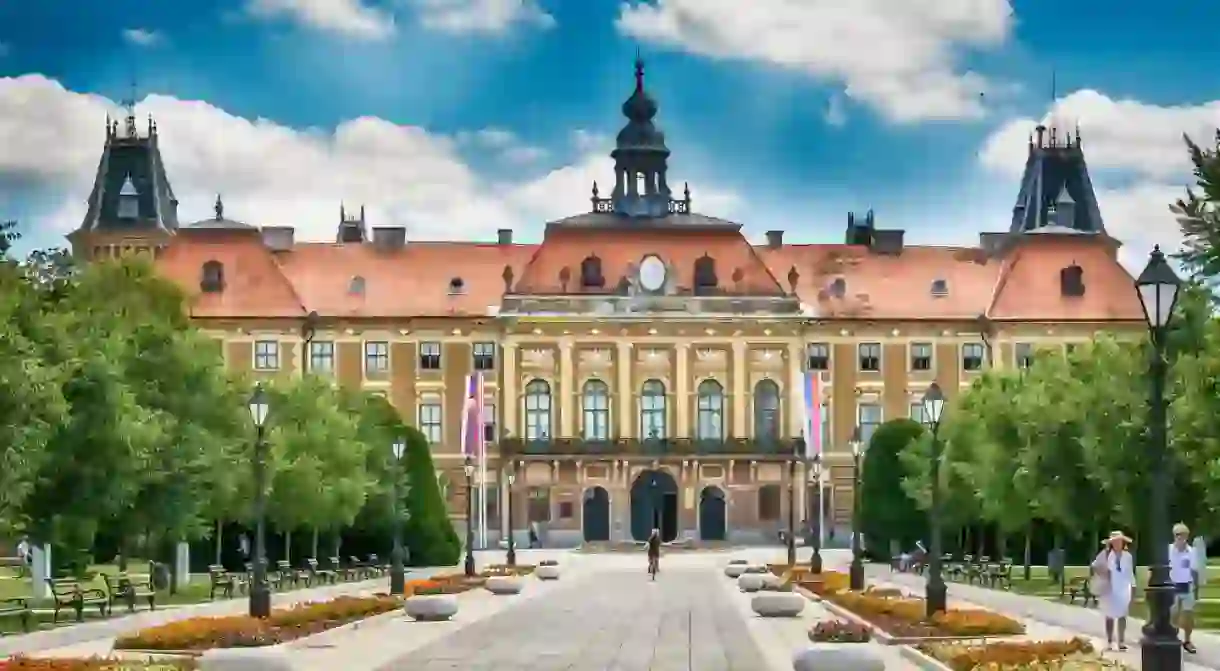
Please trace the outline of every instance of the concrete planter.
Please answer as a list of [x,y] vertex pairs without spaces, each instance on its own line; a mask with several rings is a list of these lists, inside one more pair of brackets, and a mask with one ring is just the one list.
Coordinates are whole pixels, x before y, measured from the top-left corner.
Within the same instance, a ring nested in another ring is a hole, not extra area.
[[808,601],[800,595],[792,592],[765,592],[755,595],[751,600],[752,611],[763,617],[796,617],[800,615]]
[[295,671],[283,646],[269,646],[267,647],[237,648],[224,648],[209,650],[203,653],[198,660],[200,671]]
[[762,589],[767,590],[772,590],[780,588],[783,584],[783,580],[778,576],[771,573],[761,574],[762,580]]
[[724,575],[730,578],[737,578],[744,574],[747,567],[745,564],[730,564],[724,568]]
[[868,644],[852,643],[815,643],[795,655],[793,659],[793,671],[884,671],[885,665],[880,656]]
[[535,571],[535,575],[542,580],[557,580],[560,576],[560,571],[558,566],[552,565],[548,565],[544,566],[539,566]]
[[521,580],[515,577],[507,576],[496,576],[487,578],[484,587],[490,592],[497,595],[515,595],[522,591],[524,584]]
[[744,592],[756,592],[763,588],[764,580],[762,574],[746,573],[739,576],[737,583],[740,590]]
[[407,615],[418,621],[447,621],[458,612],[458,603],[454,595],[438,594],[436,595],[418,595],[408,598],[405,602],[404,609]]

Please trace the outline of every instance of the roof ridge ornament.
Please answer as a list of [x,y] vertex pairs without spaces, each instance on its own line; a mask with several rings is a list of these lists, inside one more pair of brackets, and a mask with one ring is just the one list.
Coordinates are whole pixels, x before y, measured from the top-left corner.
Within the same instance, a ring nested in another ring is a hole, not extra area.
[[215,220],[220,221],[224,219],[224,206],[221,194],[218,192],[214,205]]

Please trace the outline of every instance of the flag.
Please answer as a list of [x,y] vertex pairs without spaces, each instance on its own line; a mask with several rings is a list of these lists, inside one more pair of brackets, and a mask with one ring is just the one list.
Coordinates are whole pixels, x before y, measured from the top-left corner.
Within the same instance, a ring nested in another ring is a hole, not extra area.
[[828,418],[822,417],[824,392],[822,386],[821,372],[814,370],[809,370],[804,372],[803,383],[803,394],[804,428],[806,447],[806,458],[811,459],[822,454],[823,448],[822,442],[824,421]]
[[463,454],[472,458],[479,456],[483,437],[484,391],[484,382],[481,373],[477,372],[467,376],[466,391],[461,419],[461,445]]

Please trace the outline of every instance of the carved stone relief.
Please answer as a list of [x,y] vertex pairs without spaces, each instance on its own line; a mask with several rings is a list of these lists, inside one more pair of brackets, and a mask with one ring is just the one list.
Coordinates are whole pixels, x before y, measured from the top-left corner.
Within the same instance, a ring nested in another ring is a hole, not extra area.
[[668,370],[671,358],[671,353],[669,350],[654,348],[640,348],[637,353],[637,367],[644,370]]
[[582,369],[595,370],[605,370],[611,368],[613,360],[613,352],[607,348],[591,348],[579,350],[578,364]]
[[750,362],[751,368],[758,370],[782,370],[785,365],[785,359],[783,351],[779,349],[754,349],[750,351]]
[[700,348],[695,351],[694,364],[696,368],[705,369],[721,370],[727,368],[728,354],[724,349]]
[[549,348],[524,348],[521,354],[521,364],[523,368],[535,370],[554,370],[556,364],[555,353],[553,349]]

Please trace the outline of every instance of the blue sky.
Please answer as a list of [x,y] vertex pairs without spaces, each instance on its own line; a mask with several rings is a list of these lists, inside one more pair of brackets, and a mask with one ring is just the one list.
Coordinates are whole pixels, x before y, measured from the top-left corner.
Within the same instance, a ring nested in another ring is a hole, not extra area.
[[1194,27],[1220,24],[1217,3],[1138,3],[1133,0],[1024,1],[843,0],[649,0],[200,0],[194,2],[48,0],[0,4],[0,128],[9,156],[0,156],[0,216],[21,216],[35,245],[52,243],[77,223],[101,147],[103,115],[137,83],[138,112],[156,115],[172,180],[187,219],[205,217],[217,192],[225,192],[228,213],[252,223],[297,225],[305,238],[331,236],[340,201],[367,204],[375,223],[406,223],[415,237],[491,237],[495,228],[509,225],[536,239],[542,222],[583,207],[591,178],[611,179],[602,156],[622,120],[617,108],[632,88],[631,60],[640,48],[671,150],[671,181],[690,181],[697,209],[743,222],[752,236],[781,227],[792,241],[828,242],[840,239],[847,210],[876,209],[879,223],[906,228],[914,242],[968,243],[976,231],[1002,227],[1013,204],[1028,128],[1053,112],[1064,125],[1081,125],[1108,226],[1135,251],[1177,240],[1165,203],[1190,179],[1179,137],[1184,132],[1207,137],[1220,122],[1220,83],[1213,75],[1218,52],[1180,38]]

